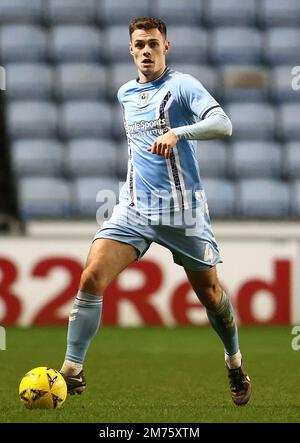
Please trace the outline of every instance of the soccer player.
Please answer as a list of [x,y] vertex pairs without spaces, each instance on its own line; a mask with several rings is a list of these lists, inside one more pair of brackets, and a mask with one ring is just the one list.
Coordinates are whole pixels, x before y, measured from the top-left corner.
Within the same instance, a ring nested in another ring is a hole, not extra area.
[[123,109],[124,123],[128,141],[129,158],[127,180],[120,193],[120,203],[115,206],[112,216],[96,233],[88,257],[86,267],[82,274],[79,289],[69,320],[66,357],[60,372],[64,375],[70,394],[82,392],[86,385],[83,369],[83,363],[89,344],[97,332],[101,318],[103,295],[104,291],[116,276],[134,261],[142,257],[153,241],[169,249],[173,255],[174,262],[183,267],[189,281],[199,300],[206,308],[208,319],[222,341],[225,349],[225,363],[228,373],[232,400],[237,405],[247,404],[251,394],[250,380],[244,368],[238,342],[238,331],[232,304],[217,279],[216,265],[221,262],[218,248],[211,227],[205,195],[199,173],[194,140],[209,140],[231,135],[232,129],[231,122],[220,106],[199,81],[189,75],[177,72],[166,66],[166,56],[170,48],[165,22],[156,18],[144,17],[132,20],[129,26],[130,42],[130,52],[138,71],[138,78],[123,85],[118,92],[118,99]]

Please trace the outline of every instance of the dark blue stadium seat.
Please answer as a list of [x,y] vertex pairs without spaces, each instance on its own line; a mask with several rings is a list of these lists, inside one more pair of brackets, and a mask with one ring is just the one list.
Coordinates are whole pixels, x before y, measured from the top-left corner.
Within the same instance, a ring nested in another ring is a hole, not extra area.
[[119,139],[125,140],[126,136],[124,126],[124,116],[121,108],[119,104],[118,104],[113,107],[113,119],[114,123],[112,128],[112,132],[113,136]]
[[71,140],[68,144],[67,148],[66,163],[67,170],[74,176],[87,176],[89,175],[94,176],[98,175],[99,177],[106,176],[114,176],[118,173],[117,166],[118,148],[115,143],[110,140],[112,139],[81,139],[77,140]]
[[240,141],[232,144],[232,155],[230,163],[230,168],[233,176],[240,178],[257,177],[265,178],[268,177],[279,177],[281,173],[281,153],[282,149],[280,145],[274,142],[244,141]]
[[265,53],[264,55],[267,62],[273,64],[289,64],[294,65],[298,59],[300,51],[300,29],[297,27],[274,27],[266,30],[265,37]]
[[10,99],[51,99],[54,91],[54,80],[53,69],[51,65],[42,63],[11,63],[6,65],[7,88],[6,93]]
[[1,0],[0,5],[0,24],[15,23],[37,23],[42,20],[43,6],[44,0]]
[[247,179],[239,181],[238,186],[237,198],[238,204],[238,214],[249,217],[265,217],[286,218],[289,216],[290,206],[290,194],[289,185],[286,183],[278,180],[266,179]]
[[60,134],[65,137],[72,138],[79,137],[83,138],[90,137],[105,137],[111,135],[111,126],[113,121],[112,116],[112,109],[110,105],[105,102],[95,101],[70,101],[64,103],[61,108],[60,129]]
[[[85,217],[95,217],[96,212],[102,205],[106,197],[111,197],[107,203],[111,214],[114,204],[118,201],[119,187],[119,180],[112,178],[99,178],[99,176],[94,177],[79,178],[75,180],[73,185],[75,196],[75,214]],[[100,190],[106,195],[102,195],[103,199],[102,201],[95,201]]]
[[249,0],[242,2],[239,0],[210,0],[206,2],[205,17],[207,23],[214,26],[218,25],[251,25],[255,24],[256,16],[256,0]]
[[63,145],[56,139],[19,139],[12,144],[12,165],[17,177],[24,175],[31,176],[37,175],[48,176],[58,176],[64,173],[64,157],[65,155]]
[[129,44],[130,40],[128,28],[128,25],[115,25],[113,26],[109,26],[104,33],[104,38],[106,43],[107,49],[106,53],[108,59],[112,64],[117,63],[133,63],[133,59],[129,51]]
[[20,24],[18,25],[4,25],[0,30],[0,57],[2,61],[6,63],[11,62],[21,62],[26,61],[30,62],[35,61],[44,61],[47,56],[47,52],[48,48],[47,43],[47,32],[42,27],[37,25]]
[[66,100],[79,99],[86,100],[105,99],[107,91],[107,68],[99,64],[87,63],[82,63],[78,64],[74,63],[68,63],[66,64],[62,64],[58,66],[56,72],[57,78],[56,92],[59,99]]
[[292,215],[299,217],[300,215],[300,179],[293,181],[290,186],[291,198],[291,209]]
[[111,66],[109,70],[108,87],[108,93],[110,98],[116,100],[117,96],[118,89],[125,83],[131,80],[138,78],[138,73],[136,67],[132,61],[129,63],[115,63]]
[[168,58],[169,62],[174,63],[184,62],[185,63],[197,63],[207,61],[208,43],[208,37],[207,33],[203,28],[188,26],[168,26],[168,37],[172,43],[174,50],[171,48],[168,54]]
[[98,28],[85,25],[60,25],[58,26],[54,26],[50,34],[50,54],[54,61],[59,62],[72,62],[76,63],[85,62],[97,62],[105,57],[104,48],[105,45],[102,41],[102,35]]
[[247,64],[257,64],[262,62],[262,52],[263,44],[261,32],[255,28],[249,27],[217,27],[212,33],[212,37],[210,49],[211,53],[210,55],[213,61],[222,64],[226,64],[235,63],[240,64],[244,63]]
[[201,177],[216,177],[221,178],[226,176],[227,172],[227,152],[228,148],[224,142],[219,140],[210,140],[204,141],[198,141],[197,157],[198,157],[200,172]]
[[279,103],[290,102],[300,102],[300,95],[299,91],[293,90],[291,86],[292,78],[293,78],[292,73],[293,66],[290,65],[286,66],[279,66],[273,67],[272,72],[271,91],[271,95],[273,100]]
[[118,144],[117,168],[120,179],[125,181],[126,179],[127,169],[129,157],[128,154],[128,145],[127,140],[126,140],[119,143]]
[[286,149],[283,153],[284,165],[285,165],[284,170],[285,173],[289,179],[291,179],[295,178],[300,179],[300,144],[299,139],[298,141],[292,142],[287,143]]
[[44,6],[44,16],[46,21],[49,21],[54,24],[63,23],[78,23],[80,24],[91,23],[95,20],[96,12],[96,6],[99,2],[96,0],[53,0],[48,0]]
[[269,104],[253,103],[237,103],[233,104],[227,105],[226,110],[232,121],[233,127],[233,137],[240,139],[255,139],[259,140],[272,139],[274,138],[275,122],[275,115],[273,107]]
[[[188,8],[186,3],[181,0],[173,0],[171,5],[169,0],[160,0],[153,4],[154,11],[154,15],[161,18],[166,21],[167,25],[179,24],[179,26],[192,24],[197,25],[202,22],[204,11],[204,0],[188,0]],[[152,3],[151,8],[152,10]]]
[[26,137],[30,138],[57,137],[57,123],[58,121],[57,108],[55,104],[49,101],[17,101],[9,104],[7,111],[7,118],[8,134],[14,138],[21,138]]
[[18,183],[20,203],[20,211],[23,218],[46,218],[69,217],[72,213],[72,198],[71,185],[69,181],[63,179],[55,178],[36,177],[34,178],[23,178]]
[[300,4],[298,0],[261,0],[257,3],[258,9],[259,22],[267,26],[271,26],[278,25],[283,26],[300,25]]
[[204,178],[203,182],[205,191],[207,197],[209,210],[212,216],[223,217],[229,217],[235,215],[235,187],[234,182],[224,179],[220,179]]
[[110,26],[113,24],[126,24],[128,29],[128,25],[131,20],[136,17],[143,17],[149,15],[152,9],[152,2],[147,0],[138,0],[140,1],[132,0],[103,0],[97,2],[97,16],[99,21],[105,25]]
[[300,127],[299,123],[300,109],[300,103],[295,103],[291,104],[284,104],[278,108],[277,119],[278,124],[277,129],[277,133],[282,139],[287,141],[292,140],[299,140],[300,136]]

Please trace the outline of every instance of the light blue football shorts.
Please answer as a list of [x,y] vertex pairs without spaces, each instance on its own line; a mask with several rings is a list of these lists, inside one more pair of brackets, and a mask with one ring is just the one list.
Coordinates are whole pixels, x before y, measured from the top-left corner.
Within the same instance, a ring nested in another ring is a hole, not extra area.
[[153,242],[157,243],[169,249],[172,253],[174,262],[188,270],[199,271],[205,270],[222,262],[219,252],[218,246],[212,231],[207,203],[203,207],[193,211],[189,210],[179,211],[170,215],[157,216],[147,217],[140,214],[136,211],[126,206],[119,204],[114,207],[113,214],[109,220],[104,222],[103,226],[97,231],[93,241],[97,239],[104,238],[111,239],[131,245],[136,248],[139,254],[137,260],[141,259]]

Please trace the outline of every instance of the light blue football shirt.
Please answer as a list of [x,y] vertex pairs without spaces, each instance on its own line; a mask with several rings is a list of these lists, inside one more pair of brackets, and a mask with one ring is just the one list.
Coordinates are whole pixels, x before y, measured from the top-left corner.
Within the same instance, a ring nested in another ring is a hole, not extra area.
[[197,141],[191,140],[178,141],[169,159],[160,156],[147,151],[158,137],[172,128],[193,124],[204,118],[210,110],[220,106],[198,80],[191,76],[166,68],[163,74],[152,82],[140,83],[136,80],[132,80],[121,86],[118,92],[118,99],[123,109],[124,122],[128,143],[128,168],[126,182],[120,192],[120,203],[149,216],[170,211],[177,211],[195,208],[200,205],[202,185],[196,153]]

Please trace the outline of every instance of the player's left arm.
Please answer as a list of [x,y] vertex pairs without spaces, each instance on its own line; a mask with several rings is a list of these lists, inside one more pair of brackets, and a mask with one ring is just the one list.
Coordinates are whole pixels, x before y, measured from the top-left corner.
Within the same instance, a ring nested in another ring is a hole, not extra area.
[[221,107],[203,86],[200,82],[193,77],[185,75],[181,77],[177,93],[177,100],[182,106],[183,111],[199,120],[194,124],[173,128],[161,136],[158,137],[154,143],[148,150],[152,153],[164,156],[165,158],[169,158],[172,150],[178,141],[185,140],[205,140],[221,138],[232,135],[232,125],[230,120]]
[[194,124],[171,129],[175,134],[179,140],[205,140],[222,138],[226,136],[232,136],[232,125],[230,120],[223,110],[220,106],[219,106],[212,109],[206,114],[205,118]]
[[163,156],[168,159],[171,155],[171,151],[178,141],[185,140],[205,140],[221,138],[232,135],[232,125],[229,118],[221,108],[215,108],[208,113],[205,119],[191,125],[183,126],[177,128],[173,128],[163,135],[158,137],[152,146],[147,150],[152,153]]

